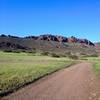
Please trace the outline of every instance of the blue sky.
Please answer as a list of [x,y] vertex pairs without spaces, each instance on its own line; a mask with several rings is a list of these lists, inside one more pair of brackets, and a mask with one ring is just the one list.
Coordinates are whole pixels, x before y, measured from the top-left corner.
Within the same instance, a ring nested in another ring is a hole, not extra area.
[[86,38],[90,40],[95,42],[100,41],[100,0],[0,0],[0,34],[2,34],[3,33],[8,35],[8,34],[12,35],[21,36],[34,35],[47,34],[61,35],[69,37],[70,36],[75,36],[81,38]]

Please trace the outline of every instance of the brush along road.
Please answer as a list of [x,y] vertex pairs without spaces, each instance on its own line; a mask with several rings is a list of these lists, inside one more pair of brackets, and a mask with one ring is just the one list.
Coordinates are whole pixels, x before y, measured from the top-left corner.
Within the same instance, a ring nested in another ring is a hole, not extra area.
[[14,93],[10,94],[10,95],[3,98],[3,100],[100,100],[100,87],[98,83],[97,78],[95,76],[94,72],[92,72],[92,65],[90,63],[86,62],[82,62],[82,63],[77,64],[65,69],[59,71],[53,74],[43,78],[36,82],[21,89]]

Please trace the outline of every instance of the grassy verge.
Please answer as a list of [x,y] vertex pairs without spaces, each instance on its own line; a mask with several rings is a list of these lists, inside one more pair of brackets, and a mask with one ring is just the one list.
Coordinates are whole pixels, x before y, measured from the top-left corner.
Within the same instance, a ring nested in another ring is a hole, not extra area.
[[94,67],[93,65],[93,68],[98,76],[100,76],[100,57],[86,57],[87,60],[93,63]]
[[100,76],[100,62],[94,64],[94,68],[98,76]]
[[33,82],[38,79],[46,75],[56,71],[65,67],[67,67],[73,63],[74,62],[66,58],[56,58],[45,56],[40,56],[38,55],[34,56],[30,54],[24,53],[8,53],[0,52],[0,96],[2,96],[9,93],[14,91],[19,88],[23,86]]

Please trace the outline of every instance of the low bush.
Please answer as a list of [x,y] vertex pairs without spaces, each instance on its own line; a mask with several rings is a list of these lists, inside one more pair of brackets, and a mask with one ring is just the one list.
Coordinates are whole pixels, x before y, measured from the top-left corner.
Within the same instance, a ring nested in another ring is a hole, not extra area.
[[52,53],[51,56],[53,57],[60,58],[60,55],[56,54],[57,53]]
[[93,54],[89,56],[93,57],[99,57],[99,55],[97,54]]
[[12,50],[13,53],[21,53],[21,51],[19,50]]
[[12,52],[12,50],[3,50],[3,52]]
[[50,55],[49,54],[49,52],[42,52],[41,55],[46,56]]
[[70,55],[68,56],[70,59],[77,60],[80,58],[76,55]]
[[20,53],[22,51],[18,50],[5,50],[2,52],[12,53],[10,52],[15,53]]

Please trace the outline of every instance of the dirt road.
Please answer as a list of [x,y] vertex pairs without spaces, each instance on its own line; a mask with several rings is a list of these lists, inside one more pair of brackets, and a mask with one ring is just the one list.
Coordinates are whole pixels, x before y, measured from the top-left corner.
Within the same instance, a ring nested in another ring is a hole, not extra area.
[[42,79],[41,79],[35,83],[32,84],[23,88],[12,94],[8,96],[3,98],[3,100],[100,100],[100,91],[98,87],[97,89],[98,85],[96,81],[96,78],[92,70],[91,64],[87,62],[85,62],[78,64],[74,65],[71,67],[64,69],[46,77]]

